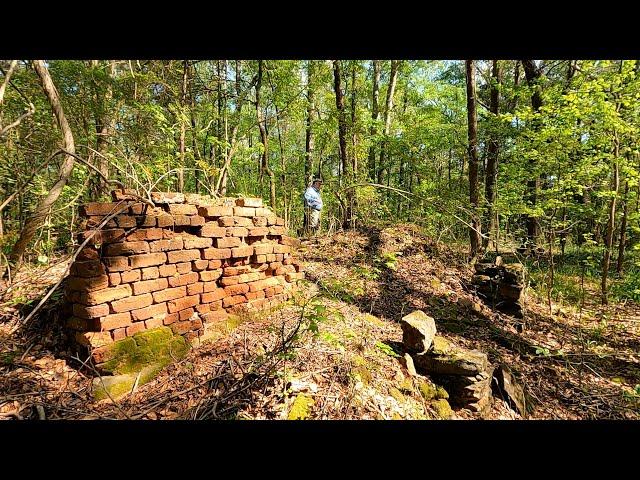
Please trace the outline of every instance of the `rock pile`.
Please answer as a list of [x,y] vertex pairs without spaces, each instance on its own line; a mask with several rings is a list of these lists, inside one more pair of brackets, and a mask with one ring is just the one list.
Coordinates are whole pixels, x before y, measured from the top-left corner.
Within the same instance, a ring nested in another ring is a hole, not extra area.
[[476,288],[477,293],[490,306],[522,319],[522,294],[524,286],[524,269],[523,265],[519,263],[503,264],[499,256],[494,263],[479,263],[475,265],[476,274],[472,278],[472,283]]

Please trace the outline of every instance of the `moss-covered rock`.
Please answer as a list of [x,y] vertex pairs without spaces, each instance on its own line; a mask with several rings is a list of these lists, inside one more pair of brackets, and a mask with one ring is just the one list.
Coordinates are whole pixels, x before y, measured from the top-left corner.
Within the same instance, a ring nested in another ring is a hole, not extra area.
[[389,394],[399,403],[404,403],[405,399],[404,395],[398,389],[394,387],[390,387],[389,390]]
[[431,405],[434,409],[440,419],[449,419],[453,416],[453,411],[450,406],[447,400],[443,399],[440,399],[431,401]]
[[437,392],[436,387],[432,384],[424,380],[420,380],[418,384],[419,391],[424,399],[428,401],[436,398]]
[[310,397],[304,394],[299,394],[295,399],[292,405],[287,418],[289,420],[303,420],[309,418],[310,414],[310,408],[315,404],[314,400]]
[[109,398],[115,400],[130,392],[135,384],[136,376],[137,375],[125,374],[123,375],[107,376],[95,378],[93,381],[93,396],[97,401]]

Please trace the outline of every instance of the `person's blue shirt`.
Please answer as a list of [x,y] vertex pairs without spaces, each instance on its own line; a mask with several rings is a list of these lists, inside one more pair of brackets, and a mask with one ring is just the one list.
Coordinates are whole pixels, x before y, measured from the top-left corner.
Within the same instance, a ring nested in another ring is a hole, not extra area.
[[313,186],[309,186],[306,190],[304,194],[305,206],[312,208],[319,211],[323,208],[323,203],[319,191],[314,188]]

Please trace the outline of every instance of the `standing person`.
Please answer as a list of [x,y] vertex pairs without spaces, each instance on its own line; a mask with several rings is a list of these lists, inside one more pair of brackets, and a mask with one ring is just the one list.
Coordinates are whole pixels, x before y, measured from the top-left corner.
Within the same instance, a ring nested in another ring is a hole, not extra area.
[[322,199],[320,193],[321,188],[323,183],[321,178],[315,177],[313,180],[312,185],[307,188],[304,194],[304,204],[305,214],[304,223],[305,235],[311,232],[317,233],[320,225],[320,215],[323,205]]

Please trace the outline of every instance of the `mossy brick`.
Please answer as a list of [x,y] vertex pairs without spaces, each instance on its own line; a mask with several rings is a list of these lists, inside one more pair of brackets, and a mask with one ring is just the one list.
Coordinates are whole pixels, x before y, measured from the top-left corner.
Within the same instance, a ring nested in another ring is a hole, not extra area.
[[109,305],[105,304],[88,306],[77,303],[74,303],[72,309],[73,315],[80,318],[86,319],[90,319],[102,317],[109,315]]
[[203,292],[203,282],[198,282],[188,285],[187,286],[187,295],[192,295],[199,294]]
[[207,282],[202,282],[203,284],[203,292],[206,293],[218,290],[219,288],[218,283],[215,281],[209,281]]
[[211,238],[216,237],[214,238],[224,237],[226,234],[226,227],[221,227],[214,223],[207,223],[200,228],[199,235],[206,238]]
[[167,254],[167,263],[190,262],[193,260],[197,260],[201,258],[201,254],[200,250],[196,249],[190,249],[192,250],[169,251]]
[[174,222],[175,226],[190,226],[191,224],[191,217],[186,215],[173,215]]
[[230,227],[235,225],[234,217],[230,216],[226,216],[224,217],[220,217],[218,220],[218,225],[221,227]]
[[99,260],[88,260],[90,261],[74,262],[71,269],[71,274],[75,276],[86,278],[91,277],[97,277],[105,274],[105,268]]
[[248,229],[244,227],[237,227],[233,226],[235,227],[227,227],[226,230],[226,236],[231,237],[246,237],[248,234]]
[[192,270],[199,272],[205,270],[209,267],[209,261],[204,259],[202,259],[198,260],[192,261]]
[[168,209],[169,213],[173,215],[198,215],[198,209],[195,205],[187,204],[169,204]]
[[190,296],[187,296],[173,300],[167,302],[167,305],[169,313],[174,313],[187,308],[193,307],[199,303],[200,299],[199,295],[194,295]]
[[250,197],[246,197],[248,198],[238,198],[236,201],[236,205],[240,207],[254,207],[254,208],[263,206],[263,202],[262,198]]
[[233,216],[233,208],[226,206],[202,206],[198,208],[198,214],[204,217],[218,217]]
[[145,294],[133,296],[125,298],[111,302],[111,308],[114,313],[118,313],[143,308],[148,306],[153,303],[153,298],[151,293],[145,293]]
[[224,287],[224,291],[226,295],[230,296],[244,294],[248,292],[249,292],[249,286],[245,283],[238,283],[240,284],[232,285]]
[[130,312],[122,312],[108,315],[100,319],[100,325],[103,330],[112,330],[120,328],[125,327],[132,323],[131,316]]
[[167,313],[167,304],[163,302],[163,303],[154,304],[140,309],[132,310],[131,315],[133,321],[139,321],[146,320],[152,318],[158,318],[162,320]]
[[116,286],[122,283],[121,274],[118,272],[112,272],[114,273],[109,273],[108,276],[109,286]]
[[243,295],[237,295],[233,296],[228,296],[223,299],[223,307],[227,308],[228,307],[242,303],[247,301],[246,297]]
[[199,274],[196,272],[191,272],[181,275],[168,277],[169,286],[173,287],[177,287],[196,283],[199,279]]
[[159,277],[159,267],[155,266],[151,266],[153,267],[149,267],[143,268],[141,270],[141,276],[142,280],[151,280],[155,279]]
[[132,291],[130,286],[127,284],[123,284],[117,286],[89,292],[83,292],[80,297],[80,303],[87,305],[97,305],[124,298],[130,296]]
[[161,228],[141,228],[131,232],[127,234],[127,241],[135,241],[154,240],[158,240],[163,238],[163,232]]
[[[231,248],[240,246],[242,242],[239,237],[225,237],[223,238],[218,238],[214,239],[213,247],[217,248]],[[228,228],[234,228],[233,226]]]
[[239,247],[232,248],[231,252],[232,258],[244,257],[248,257],[254,254],[254,247],[250,246],[241,246]]
[[207,270],[199,272],[199,280],[204,282],[208,282],[217,280],[221,277],[223,273],[223,269],[219,269],[215,270]]
[[202,254],[204,259],[213,260],[218,260],[231,258],[231,249],[227,248],[208,248],[202,250]]
[[176,264],[176,270],[178,274],[183,274],[190,273],[191,271],[191,262],[182,262]]
[[269,234],[269,228],[265,226],[263,227],[254,227],[249,229],[249,235],[252,236],[265,236]]
[[212,238],[204,237],[193,236],[189,237],[183,237],[184,247],[186,249],[196,249],[207,248],[211,247],[213,242]]
[[181,321],[186,320],[191,318],[191,317],[195,312],[194,308],[193,307],[189,307],[189,308],[182,310],[178,312],[180,322]]
[[149,251],[149,244],[145,241],[129,241],[125,242],[117,243],[110,244],[105,246],[105,255],[113,256],[148,253]]
[[91,202],[83,205],[82,204],[79,210],[81,216],[107,216],[117,211],[121,208],[124,207],[128,208],[128,203],[126,202],[122,204],[114,203]]
[[66,279],[66,288],[76,291],[88,292],[96,290],[100,290],[109,287],[109,277],[107,274],[94,277],[81,277],[71,276]]
[[150,292],[166,289],[169,283],[166,278],[159,278],[150,280],[143,281],[139,281],[132,284],[132,287],[134,295],[139,295]]
[[133,255],[129,257],[130,265],[133,268],[140,268],[144,267],[155,266],[163,264],[167,261],[167,254],[163,252],[158,252],[154,253],[150,253],[137,255]]
[[159,275],[162,277],[166,277],[174,275],[177,273],[176,265],[174,264],[167,264],[159,266]]
[[169,288],[157,292],[153,292],[153,298],[154,302],[158,303],[167,301],[172,300],[186,296],[186,286],[179,286],[181,287]]

